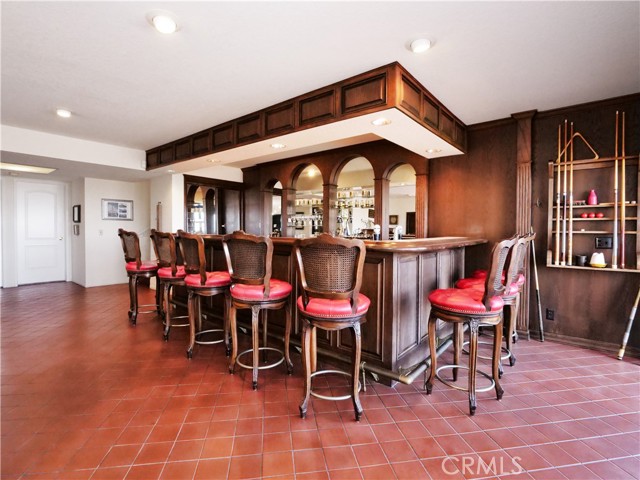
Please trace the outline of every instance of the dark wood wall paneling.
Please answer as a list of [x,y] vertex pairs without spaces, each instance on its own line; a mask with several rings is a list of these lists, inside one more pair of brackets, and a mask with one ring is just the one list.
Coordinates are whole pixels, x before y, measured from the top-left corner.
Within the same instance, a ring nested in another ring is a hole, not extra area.
[[147,169],[153,169],[281,135],[395,107],[401,110],[434,133],[450,142],[463,151],[466,147],[466,126],[449,111],[399,64],[395,62],[384,66],[242,117],[151,149],[147,151]]
[[[548,162],[557,156],[557,128],[566,119],[573,122],[575,130],[581,133],[602,157],[614,155],[615,111],[626,111],[626,153],[636,155],[640,150],[640,94],[626,97],[538,113],[532,119],[531,214],[533,226],[537,234],[536,246],[543,315],[547,308],[555,311],[555,321],[544,320],[544,328],[547,335],[567,342],[617,350],[640,282],[640,274],[601,271],[546,268],[548,188]],[[517,223],[518,183],[517,158],[518,122],[514,118],[468,127],[467,153],[463,156],[431,160],[429,180],[429,236],[457,235],[485,237],[490,241],[487,245],[467,248],[466,273],[484,265],[493,243],[516,232],[519,227]],[[632,331],[628,351],[638,353],[640,349],[640,328]],[[531,300],[528,311],[530,320],[537,319],[536,302]],[[590,158],[589,152],[578,147],[574,158]],[[530,299],[535,298],[534,284],[529,281]],[[537,320],[529,322],[532,332],[536,332]]]
[[490,253],[492,242],[515,234],[516,202],[516,121],[512,119],[468,127],[468,151],[465,155],[430,159],[429,188],[429,236],[467,236],[485,238],[489,240],[489,244],[470,248],[466,263],[469,272],[479,268],[486,268]]

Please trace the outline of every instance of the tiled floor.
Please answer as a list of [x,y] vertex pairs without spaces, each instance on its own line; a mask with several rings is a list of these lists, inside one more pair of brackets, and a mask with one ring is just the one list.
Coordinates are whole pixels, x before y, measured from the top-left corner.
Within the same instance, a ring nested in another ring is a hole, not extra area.
[[[365,414],[362,421],[355,423],[350,401],[332,402],[314,399],[306,420],[297,416],[302,387],[299,355],[294,355],[295,374],[288,378],[283,367],[260,372],[260,389],[254,392],[246,370],[229,376],[222,346],[198,346],[191,361],[185,357],[186,330],[175,329],[169,342],[163,343],[159,318],[142,314],[135,329],[127,321],[128,298],[126,285],[84,289],[72,284],[63,283],[2,289],[2,479],[31,478],[88,479],[121,478],[132,479],[285,478],[308,479],[478,478],[595,479],[640,478],[640,362],[626,357],[622,363],[609,355],[549,342],[518,342],[518,363],[514,368],[505,367],[503,401],[496,401],[492,392],[479,394],[477,415],[468,417],[466,394],[437,383],[430,397],[421,390],[422,380],[392,388],[371,382],[362,397]],[[143,289],[142,295],[151,301],[151,292]]]

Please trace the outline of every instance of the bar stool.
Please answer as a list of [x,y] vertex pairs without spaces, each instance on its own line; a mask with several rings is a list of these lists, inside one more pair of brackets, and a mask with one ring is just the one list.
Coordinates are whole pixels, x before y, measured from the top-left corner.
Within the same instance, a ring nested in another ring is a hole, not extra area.
[[[193,234],[178,230],[178,241],[182,255],[186,274],[184,282],[188,292],[188,308],[190,335],[189,344],[187,350],[187,357],[192,358],[195,344],[206,345],[225,343],[225,354],[229,355],[229,328],[228,324],[229,304],[229,288],[231,284],[229,273],[225,271],[207,271],[204,240],[201,235]],[[201,301],[202,297],[212,297],[220,294],[224,295],[223,328],[202,330],[202,316]],[[223,332],[223,339],[207,341],[199,338],[203,335],[216,332]]]
[[189,322],[185,323],[173,324],[173,321],[180,318],[188,318],[188,316],[173,316],[171,312],[173,286],[185,286],[186,271],[183,265],[178,265],[178,259],[175,236],[171,233],[167,232],[161,232],[151,229],[151,236],[158,263],[158,288],[162,288],[162,311],[164,318],[165,328],[163,334],[164,341],[168,341],[170,331],[171,327],[189,327]]
[[[502,356],[502,360],[509,359],[510,366],[514,366],[516,362],[513,345],[517,338],[516,327],[521,295],[525,281],[525,267],[526,251],[529,244],[535,237],[535,233],[515,237],[515,243],[510,253],[508,261],[507,273],[503,276],[504,280],[505,289],[502,296],[507,312],[505,315],[505,330],[506,354]],[[456,288],[473,288],[484,290],[484,280],[481,273],[476,272],[476,277],[459,280],[456,284]],[[489,358],[479,355],[480,358]]]
[[[294,250],[301,287],[301,295],[297,301],[299,316],[302,321],[302,349],[304,372],[304,398],[299,408],[301,417],[305,419],[310,395],[327,400],[345,400],[351,397],[357,422],[364,412],[359,399],[359,372],[361,353],[361,324],[366,321],[366,316],[371,300],[360,292],[366,252],[364,242],[360,240],[350,240],[334,237],[328,234],[322,234],[315,238],[296,240]],[[316,328],[331,331],[337,331],[347,328],[351,329],[353,342],[350,374],[339,370],[329,370],[317,371]],[[313,377],[326,373],[337,373],[351,376],[351,395],[337,397],[324,396],[312,391],[311,384]]]
[[[291,327],[291,317],[290,294],[293,287],[287,282],[272,278],[273,243],[269,237],[248,234],[243,231],[237,231],[223,237],[223,247],[232,283],[230,288],[231,302],[229,317],[232,343],[232,351],[229,366],[230,374],[234,373],[236,363],[243,368],[252,369],[252,385],[254,390],[258,389],[258,371],[272,368],[285,361],[288,375],[293,373],[293,367],[289,352],[289,342]],[[285,309],[285,322],[284,351],[268,346],[267,339],[268,318],[267,310]],[[237,324],[236,318],[238,309],[251,309],[252,317],[252,348],[238,353]],[[275,351],[282,354],[282,358],[267,364],[266,351]],[[252,353],[252,361],[251,365],[240,362],[239,358],[250,352]],[[262,346],[259,345],[259,322],[260,312],[262,312]],[[259,364],[259,351],[263,352],[263,366]]]
[[[138,299],[137,288],[139,278],[150,278],[157,277],[158,263],[153,261],[141,261],[140,241],[137,233],[120,228],[118,232],[123,248],[126,265],[126,270],[128,277],[130,301],[130,306],[128,314],[130,323],[135,326],[137,319],[138,313],[161,313],[161,304],[160,289],[156,287],[156,303],[152,304],[138,305]],[[139,307],[152,307],[155,306],[155,310],[149,310],[139,311]]]
[[[456,389],[468,391],[469,397],[470,415],[474,415],[476,408],[476,392],[487,391],[495,387],[498,401],[503,397],[503,390],[499,382],[500,357],[502,337],[504,303],[502,296],[505,287],[502,282],[502,273],[509,253],[515,242],[512,238],[497,243],[494,247],[491,256],[491,265],[485,280],[484,292],[477,289],[460,289],[454,288],[433,290],[428,297],[431,304],[431,310],[428,322],[428,329],[431,365],[430,374],[425,384],[428,395],[432,392],[435,377],[445,384]],[[476,390],[476,371],[478,340],[478,331],[480,326],[493,326],[495,331],[494,336],[492,362],[492,376],[478,370],[477,372],[491,380],[491,385],[481,390]],[[436,325],[438,320],[453,323],[454,341],[454,364],[438,367],[436,351]],[[454,382],[457,377],[457,369],[468,369],[468,387],[464,388],[443,379],[440,375],[440,370],[453,368]],[[462,347],[463,324],[468,324],[470,333],[469,350],[469,367],[460,365],[460,354]]]

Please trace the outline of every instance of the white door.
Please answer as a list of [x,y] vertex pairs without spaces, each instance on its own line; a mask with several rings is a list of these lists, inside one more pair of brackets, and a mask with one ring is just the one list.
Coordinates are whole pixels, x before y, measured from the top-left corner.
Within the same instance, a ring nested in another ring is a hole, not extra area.
[[66,266],[64,228],[65,224],[64,213],[64,188],[63,184],[27,182],[16,182],[16,199],[18,255],[18,285],[66,280]]

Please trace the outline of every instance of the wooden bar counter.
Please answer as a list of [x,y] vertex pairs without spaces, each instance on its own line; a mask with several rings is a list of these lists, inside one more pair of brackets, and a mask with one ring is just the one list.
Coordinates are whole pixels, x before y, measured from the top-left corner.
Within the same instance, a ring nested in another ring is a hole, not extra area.
[[[427,297],[429,291],[438,288],[447,288],[464,275],[465,247],[486,243],[486,240],[463,237],[439,237],[435,238],[391,241],[365,241],[367,251],[361,292],[372,299],[366,322],[362,327],[362,359],[365,369],[375,373],[381,382],[390,384],[394,381],[406,381],[405,375],[416,369],[428,357],[427,323],[430,307]],[[299,296],[295,260],[291,255],[294,238],[274,238],[273,277],[288,281],[293,285],[294,300]],[[318,332],[318,355],[349,362],[351,349],[349,332]],[[219,236],[205,236],[209,249],[209,258],[215,268],[225,268]],[[269,312],[269,332],[281,338],[284,332],[284,316],[282,312]],[[300,327],[294,302],[293,309],[292,345],[299,345]],[[294,363],[294,368],[302,367]]]

